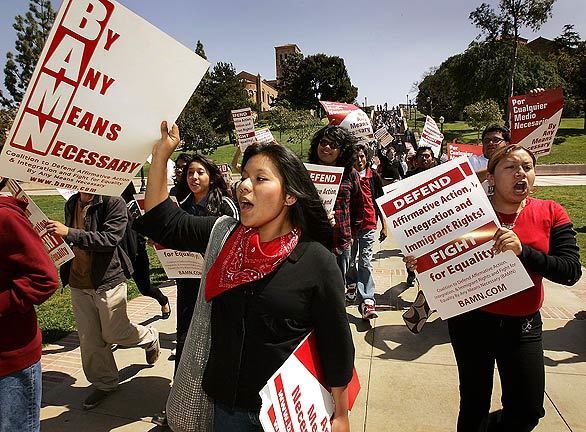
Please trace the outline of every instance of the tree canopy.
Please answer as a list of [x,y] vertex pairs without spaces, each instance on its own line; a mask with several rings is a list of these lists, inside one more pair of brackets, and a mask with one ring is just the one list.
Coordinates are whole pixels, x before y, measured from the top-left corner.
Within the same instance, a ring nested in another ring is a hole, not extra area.
[[300,55],[292,55],[284,61],[283,66],[282,80],[279,86],[279,99],[286,100],[296,109],[320,109],[319,100],[353,103],[358,95],[358,88],[352,85],[343,58],[321,54],[316,54],[304,58]]

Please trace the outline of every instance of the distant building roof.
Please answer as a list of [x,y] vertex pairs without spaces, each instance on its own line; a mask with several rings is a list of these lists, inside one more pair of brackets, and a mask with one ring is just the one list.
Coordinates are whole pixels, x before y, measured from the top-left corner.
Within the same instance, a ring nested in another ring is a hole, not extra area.
[[[246,71],[242,71],[237,74],[237,76],[249,82],[256,83],[257,77],[257,75],[254,75]],[[272,80],[268,81],[262,78],[262,82],[266,85],[277,91],[276,85],[275,87],[276,80]]]
[[294,47],[297,50],[301,52],[300,48],[295,44],[282,44],[284,45],[279,45],[274,47],[275,49],[280,48]]
[[561,45],[557,42],[543,37],[539,37],[529,42],[525,45],[535,53],[543,56],[547,56],[559,50]]

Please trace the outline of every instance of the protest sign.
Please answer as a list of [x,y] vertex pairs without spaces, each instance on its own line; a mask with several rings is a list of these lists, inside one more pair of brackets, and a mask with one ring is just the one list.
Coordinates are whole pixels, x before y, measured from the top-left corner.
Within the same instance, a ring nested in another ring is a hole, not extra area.
[[442,142],[444,137],[436,123],[431,116],[426,116],[426,120],[419,142],[419,146],[431,147],[433,153],[436,158],[440,156]]
[[377,130],[374,135],[376,139],[379,143],[381,147],[385,147],[393,141],[393,138],[388,131],[388,129],[384,126],[383,126]]
[[335,125],[343,127],[352,133],[357,138],[359,142],[367,144],[371,143],[374,139],[371,123],[369,117],[360,109],[354,105],[350,104],[336,102],[320,101],[320,103],[323,107],[329,120],[331,125]]
[[256,129],[255,134],[256,142],[260,144],[267,144],[271,143],[275,140],[269,128],[262,128],[257,130]]
[[248,146],[254,143],[255,139],[254,121],[251,108],[245,108],[241,109],[233,110],[231,112],[235,127],[238,143],[243,154]]
[[56,266],[59,266],[74,258],[74,253],[68,245],[63,239],[61,235],[49,233],[46,228],[49,219],[27,194],[24,191],[17,182],[13,180],[9,180],[7,185],[10,192],[14,197],[27,203],[26,214],[34,229],[38,234],[49,256]]
[[431,308],[437,310],[443,320],[495,302],[534,285],[519,260],[511,250],[497,255],[492,250],[494,234],[500,225],[491,205],[467,159],[462,156],[394,184],[394,190],[376,200],[382,212],[387,218],[389,231],[400,246],[403,254],[417,257],[418,278]]
[[232,182],[232,172],[229,164],[225,163],[223,163],[218,165],[219,170],[227,184],[229,186]]
[[[259,417],[263,428],[265,432],[273,432],[331,431],[331,423],[330,419],[334,411],[334,402],[329,390],[326,386],[320,359],[318,354],[316,337],[312,331],[301,343],[287,360],[273,375],[259,393],[261,397],[262,404]],[[348,408],[352,409],[360,388],[360,384],[355,369],[352,379],[348,385]]]
[[72,189],[56,188],[57,191],[66,201],[77,192],[76,191]]
[[305,166],[309,173],[311,179],[315,186],[326,211],[328,214],[332,212],[342,179],[344,168],[305,163]]
[[160,134],[159,127],[161,120],[175,121],[210,64],[114,0],[64,0],[58,13],[0,157],[0,171],[11,178],[104,195],[119,195],[143,164]]
[[453,142],[447,144],[447,156],[449,160],[462,156],[466,156],[479,155],[479,156],[483,154],[483,149],[482,145],[466,144],[457,143]]
[[563,89],[557,88],[538,93],[516,96],[509,98],[509,110],[511,117],[511,144],[518,144],[531,151],[537,156],[544,156],[550,153],[552,145],[560,123],[564,102]]
[[[168,278],[201,278],[203,267],[203,256],[199,253],[184,251],[179,251],[167,248],[155,242],[154,245],[155,251]],[[135,194],[134,197],[140,208],[141,214],[144,214],[144,194]],[[170,198],[177,204],[175,197]]]

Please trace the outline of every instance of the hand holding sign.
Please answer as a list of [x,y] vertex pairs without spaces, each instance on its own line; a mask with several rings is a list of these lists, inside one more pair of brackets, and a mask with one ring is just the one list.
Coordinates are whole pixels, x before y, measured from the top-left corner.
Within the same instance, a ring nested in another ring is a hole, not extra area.
[[178,126],[175,124],[172,125],[171,130],[168,129],[168,125],[166,121],[163,121],[160,126],[161,134],[161,139],[157,141],[153,148],[152,154],[153,158],[152,157],[153,163],[157,159],[164,161],[166,163],[170,158],[180,143],[180,136]]

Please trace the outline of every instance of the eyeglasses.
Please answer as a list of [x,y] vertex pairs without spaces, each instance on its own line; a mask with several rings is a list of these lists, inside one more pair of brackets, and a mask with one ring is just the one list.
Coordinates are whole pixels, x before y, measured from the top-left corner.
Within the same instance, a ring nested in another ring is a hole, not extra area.
[[339,145],[335,142],[326,139],[322,139],[319,144],[321,147],[325,147],[328,146],[333,150],[338,149],[339,147]]
[[487,144],[486,145],[493,143],[491,144],[499,144],[504,141],[505,141],[504,138],[500,137],[491,137],[493,138],[487,137],[482,140],[483,144]]

